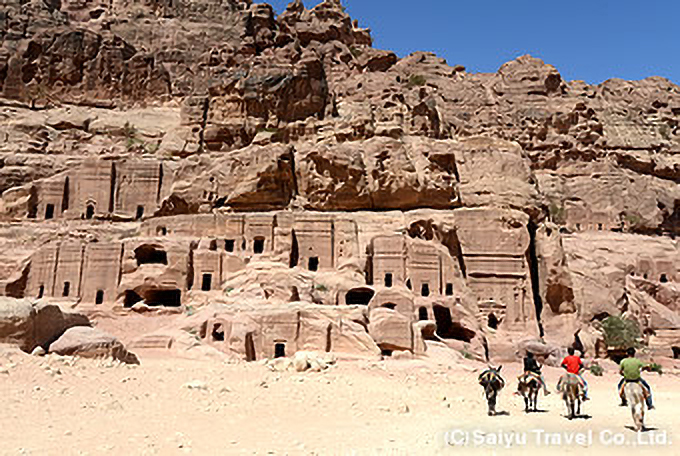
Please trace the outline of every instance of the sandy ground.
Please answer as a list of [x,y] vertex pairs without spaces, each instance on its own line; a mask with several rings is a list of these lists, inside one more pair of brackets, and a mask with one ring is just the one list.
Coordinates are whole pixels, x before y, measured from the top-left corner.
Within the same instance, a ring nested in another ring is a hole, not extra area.
[[[423,454],[619,454],[633,450],[637,454],[680,454],[680,416],[675,409],[680,398],[676,375],[648,375],[656,394],[657,409],[648,413],[647,424],[657,430],[645,433],[639,442],[637,434],[625,427],[633,424],[628,410],[617,406],[614,388],[617,378],[612,372],[598,378],[589,376],[593,398],[583,410],[592,417],[570,421],[564,418],[564,406],[556,393],[540,400],[539,406],[545,412],[524,415],[521,398],[512,395],[520,366],[504,366],[503,371],[510,386],[501,394],[499,408],[509,415],[489,417],[476,378],[480,365],[450,366],[422,360],[342,361],[323,373],[276,373],[260,363],[234,363],[167,358],[141,353],[142,366],[130,367],[103,361],[54,357],[36,358],[0,346],[0,454],[61,455],[121,454],[126,455],[313,454],[324,455],[341,454],[400,455]],[[492,443],[500,431],[519,439],[510,449]],[[566,443],[569,437],[592,431],[592,442],[582,446]],[[553,389],[561,371],[546,367],[548,382]],[[536,444],[539,432],[552,432],[547,443]],[[607,444],[609,439],[623,439],[622,445]],[[475,446],[483,431],[486,445]],[[658,438],[658,445],[642,445]],[[461,445],[468,431],[468,446]]]

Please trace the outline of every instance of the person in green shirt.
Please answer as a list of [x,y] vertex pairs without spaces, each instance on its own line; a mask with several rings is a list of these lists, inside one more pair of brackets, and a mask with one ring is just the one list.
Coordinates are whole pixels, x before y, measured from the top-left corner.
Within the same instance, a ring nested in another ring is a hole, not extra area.
[[[618,385],[618,387],[620,393],[625,382],[640,382],[647,391],[646,400],[647,406],[650,410],[654,408],[652,398],[651,388],[647,382],[641,377],[641,370],[649,370],[651,366],[648,364],[643,362],[635,357],[636,352],[635,348],[632,347],[627,350],[627,358],[623,359],[620,364],[620,373],[623,377]],[[627,406],[625,397],[621,394],[622,406]]]

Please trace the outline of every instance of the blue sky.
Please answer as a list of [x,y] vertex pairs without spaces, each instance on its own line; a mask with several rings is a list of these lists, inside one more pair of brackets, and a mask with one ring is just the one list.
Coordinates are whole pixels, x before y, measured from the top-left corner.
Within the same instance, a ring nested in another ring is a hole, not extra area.
[[[502,63],[528,53],[555,66],[566,80],[582,79],[590,83],[599,83],[609,78],[638,79],[654,75],[663,76],[680,84],[680,0],[568,0],[564,1],[534,0],[342,0],[348,11],[363,26],[371,27],[375,47],[393,50],[401,57],[417,50],[431,51],[447,59],[448,63],[465,65],[469,72],[495,72]],[[279,12],[285,9],[288,0],[267,1]],[[319,1],[304,1],[306,7],[314,7]]]

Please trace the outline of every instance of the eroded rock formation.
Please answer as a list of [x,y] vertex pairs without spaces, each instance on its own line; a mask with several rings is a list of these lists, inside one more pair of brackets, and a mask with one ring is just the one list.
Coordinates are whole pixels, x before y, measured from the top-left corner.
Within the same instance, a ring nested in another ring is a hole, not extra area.
[[[419,52],[403,58],[372,47],[371,34],[348,16],[338,0],[326,0],[310,10],[295,0],[278,17],[270,6],[244,0],[159,2],[24,2],[5,0],[0,11],[0,244],[0,286],[5,296],[66,304],[95,316],[105,314],[122,321],[144,312],[176,316],[175,323],[218,349],[250,360],[303,351],[330,351],[372,355],[397,351],[425,352],[428,340],[438,340],[481,359],[511,357],[531,339],[542,337],[552,345],[576,345],[596,354],[598,320],[623,313],[639,322],[649,346],[666,356],[680,356],[680,324],[677,303],[680,157],[680,88],[661,77],[635,81],[609,80],[597,86],[563,79],[557,69],[527,55],[505,64],[494,74],[473,74],[430,53]],[[174,338],[147,326],[136,338],[139,346],[170,347]]]

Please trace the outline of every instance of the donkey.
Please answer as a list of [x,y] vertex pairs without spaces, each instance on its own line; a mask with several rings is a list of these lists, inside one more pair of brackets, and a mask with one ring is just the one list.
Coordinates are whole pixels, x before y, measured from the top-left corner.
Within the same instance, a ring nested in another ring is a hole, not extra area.
[[505,382],[500,373],[502,366],[495,368],[489,366],[489,368],[482,372],[479,377],[478,380],[480,384],[484,389],[488,405],[488,416],[494,416],[497,414],[496,410],[497,396],[501,389],[505,386]]
[[635,431],[643,431],[645,428],[644,424],[645,406],[645,392],[642,386],[639,382],[626,382],[623,388],[624,396],[631,409],[631,413],[634,423]]
[[519,393],[524,397],[525,405],[525,413],[528,413],[532,411],[537,412],[537,399],[541,384],[540,377],[536,374],[532,372],[526,372],[517,379],[519,380],[518,389]]
[[583,397],[583,386],[581,380],[577,375],[571,373],[567,373],[561,377],[557,385],[557,390],[561,392],[567,409],[567,417],[571,420],[580,415],[581,398]]

